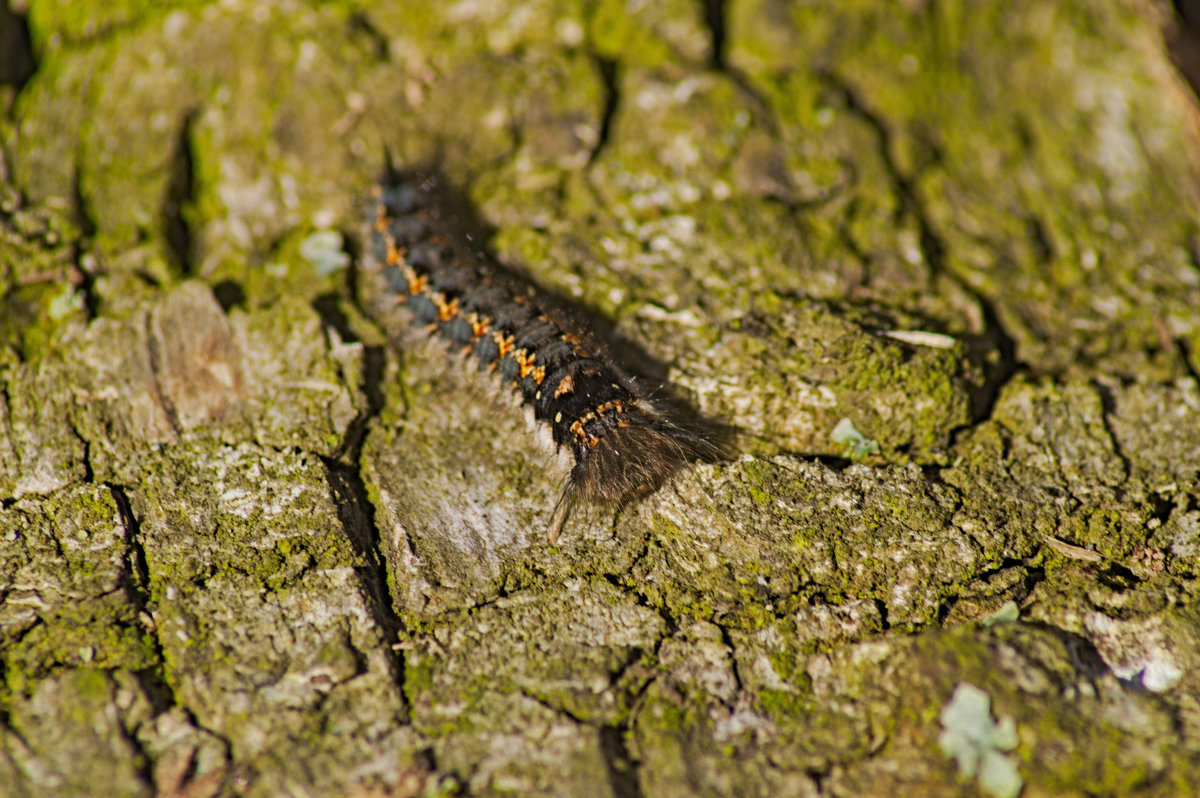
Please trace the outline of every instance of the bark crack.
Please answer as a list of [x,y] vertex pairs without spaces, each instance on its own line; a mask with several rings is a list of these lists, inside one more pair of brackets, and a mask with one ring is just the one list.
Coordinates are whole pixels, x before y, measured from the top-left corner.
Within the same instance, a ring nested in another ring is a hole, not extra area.
[[587,159],[586,166],[590,167],[597,161],[613,137],[613,128],[622,100],[620,88],[620,62],[593,52],[592,60],[603,86],[603,102],[598,133],[596,140]]
[[[896,215],[897,223],[909,218],[917,228],[918,244],[923,260],[928,265],[930,284],[940,276],[950,281],[979,307],[984,329],[983,342],[999,356],[986,366],[987,376],[982,387],[972,397],[972,427],[990,418],[1001,390],[1019,370],[1015,342],[1000,319],[995,302],[978,290],[949,266],[945,247],[916,184],[916,176],[909,174],[897,163],[894,153],[894,136],[889,122],[873,109],[851,83],[833,71],[821,70],[817,75],[842,101],[849,112],[862,121],[874,135],[878,153],[894,195],[900,200]],[[951,431],[952,437],[961,432],[962,427]]]
[[34,75],[39,67],[33,48],[31,33],[26,16],[12,10],[12,3],[0,4],[0,83],[15,86],[18,94]]
[[196,191],[194,129],[198,111],[192,108],[183,115],[168,166],[169,176],[160,211],[163,234],[171,260],[178,274],[185,277],[193,275],[195,266],[194,237],[186,215],[194,204]]
[[[332,456],[321,456],[343,531],[362,564],[355,569],[377,623],[384,633],[388,657],[396,684],[402,686],[404,682],[404,663],[402,655],[391,644],[398,639],[402,627],[390,588],[387,565],[380,548],[381,535],[360,468],[363,445],[370,422],[378,416],[384,403],[381,385],[385,368],[385,352],[381,346],[364,346],[362,371],[359,388],[364,398],[364,406],[348,426],[342,441]],[[357,341],[358,337],[340,309],[335,296],[322,296],[312,304],[327,327],[336,331],[343,341]]]

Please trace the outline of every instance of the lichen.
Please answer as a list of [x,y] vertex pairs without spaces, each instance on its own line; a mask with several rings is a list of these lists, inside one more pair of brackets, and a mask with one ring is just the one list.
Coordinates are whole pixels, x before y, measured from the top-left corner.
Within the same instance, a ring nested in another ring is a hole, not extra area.
[[939,715],[943,729],[938,743],[945,755],[955,759],[960,775],[969,778],[977,778],[981,791],[994,798],[1016,798],[1022,787],[1022,780],[1015,765],[1007,754],[1017,747],[1019,741],[1014,723],[1010,717],[993,721],[990,709],[990,700],[987,694],[973,685],[961,683]]

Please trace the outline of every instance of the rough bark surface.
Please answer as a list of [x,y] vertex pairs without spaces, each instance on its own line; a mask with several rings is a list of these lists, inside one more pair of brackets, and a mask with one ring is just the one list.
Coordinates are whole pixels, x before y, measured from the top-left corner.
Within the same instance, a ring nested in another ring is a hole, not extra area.
[[[23,796],[409,795],[814,796],[1200,795],[1200,188],[1195,101],[1172,70],[1163,44],[1169,9],[1149,0],[788,4],[779,0],[523,2],[31,2],[0,10],[0,794]],[[581,512],[553,548],[543,535],[561,481],[510,401],[489,391],[454,355],[397,328],[355,277],[364,196],[388,154],[400,164],[439,159],[488,229],[491,250],[598,321],[634,370],[732,433],[727,460],[692,467],[660,492],[618,513]],[[845,417],[862,439],[832,434]]]

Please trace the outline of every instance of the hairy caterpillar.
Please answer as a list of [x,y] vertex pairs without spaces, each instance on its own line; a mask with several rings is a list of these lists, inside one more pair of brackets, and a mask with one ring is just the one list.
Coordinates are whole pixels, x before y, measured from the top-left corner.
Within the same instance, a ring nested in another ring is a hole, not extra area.
[[456,230],[442,190],[444,180],[434,172],[389,174],[374,189],[365,267],[373,293],[406,306],[414,322],[476,358],[480,369],[496,371],[532,409],[536,420],[550,426],[555,446],[569,448],[575,464],[552,514],[547,534],[551,543],[556,541],[577,499],[614,507],[651,493],[690,460],[713,457],[717,447],[663,415],[619,368],[586,345],[584,336],[563,319],[549,299],[472,245],[469,234]]

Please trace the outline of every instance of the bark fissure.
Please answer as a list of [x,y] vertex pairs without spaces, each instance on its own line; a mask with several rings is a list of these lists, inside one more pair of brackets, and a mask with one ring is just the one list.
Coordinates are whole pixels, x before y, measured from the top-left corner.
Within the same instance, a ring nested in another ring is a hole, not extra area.
[[600,78],[603,89],[603,100],[596,140],[588,156],[587,165],[590,166],[597,161],[609,143],[614,134],[614,125],[622,102],[620,86],[621,66],[617,60],[593,53],[592,58],[594,67]]
[[[986,382],[972,397],[972,425],[977,425],[990,418],[1001,390],[1022,368],[1016,357],[1016,343],[999,317],[996,303],[949,266],[945,246],[925,205],[925,201],[917,185],[918,176],[909,174],[897,163],[891,123],[873,109],[852,84],[834,71],[822,70],[818,74],[828,87],[840,97],[848,111],[864,122],[876,139],[876,148],[898,202],[896,223],[900,225],[906,217],[916,225],[919,249],[929,270],[929,282],[931,287],[938,276],[948,279],[978,306],[983,323],[985,343],[998,354],[997,362],[988,364]],[[934,166],[939,156],[932,147],[932,161],[923,168]],[[964,427],[951,432],[952,437],[958,435]]]
[[187,277],[194,274],[195,246],[194,236],[188,217],[196,198],[196,150],[193,131],[198,114],[196,108],[185,113],[180,121],[168,167],[169,176],[160,211],[163,236],[173,265],[178,274]]

